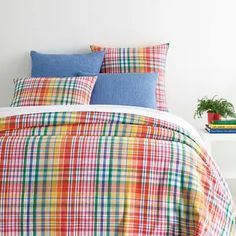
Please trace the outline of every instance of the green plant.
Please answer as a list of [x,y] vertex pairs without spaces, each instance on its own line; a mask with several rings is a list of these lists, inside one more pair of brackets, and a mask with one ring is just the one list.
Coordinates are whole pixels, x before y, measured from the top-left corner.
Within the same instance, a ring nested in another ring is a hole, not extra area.
[[217,96],[215,96],[211,99],[207,98],[208,97],[203,97],[203,98],[198,100],[198,103],[197,108],[194,115],[194,120],[196,117],[201,118],[203,113],[205,112],[209,112],[218,113],[224,117],[236,117],[233,104],[229,102],[225,99],[223,98],[217,99]]

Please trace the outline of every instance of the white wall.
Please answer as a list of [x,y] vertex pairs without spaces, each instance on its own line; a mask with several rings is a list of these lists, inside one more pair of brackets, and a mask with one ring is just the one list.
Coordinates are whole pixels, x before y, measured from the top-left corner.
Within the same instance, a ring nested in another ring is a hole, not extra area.
[[144,46],[164,42],[170,42],[170,47],[167,64],[167,72],[166,76],[167,82],[168,102],[171,111],[194,123],[192,118],[197,99],[205,95],[218,95],[228,98],[236,105],[236,29],[235,25],[236,21],[236,0],[121,0],[19,0],[0,0],[0,106],[9,106],[12,97],[13,89],[12,78],[20,76],[28,76],[30,71],[30,64],[29,51],[32,49],[44,52],[65,53],[72,53],[85,52],[89,50],[89,44],[94,43],[111,46]]

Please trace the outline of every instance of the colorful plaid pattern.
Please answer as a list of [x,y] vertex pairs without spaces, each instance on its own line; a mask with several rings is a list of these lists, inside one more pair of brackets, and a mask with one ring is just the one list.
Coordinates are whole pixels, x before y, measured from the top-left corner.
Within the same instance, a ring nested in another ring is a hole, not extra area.
[[94,77],[79,77],[57,78],[19,78],[15,80],[15,91],[13,99],[11,106],[27,106],[48,105],[85,104],[89,104],[91,96],[97,77],[93,76]]
[[64,112],[60,113],[47,113],[15,116],[0,119],[0,235],[143,235],[185,235],[189,236],[206,235],[232,235],[234,223],[234,210],[228,188],[214,162],[204,149],[200,147],[190,134],[180,127],[164,121],[136,115],[118,113],[88,112]]
[[158,80],[156,90],[157,110],[168,111],[166,100],[165,83],[165,72],[166,58],[169,44],[162,44],[156,46],[140,48],[106,48],[98,46],[93,46],[95,45],[90,46],[93,52],[105,50],[105,54],[103,62],[101,69],[101,73],[119,73],[140,72],[138,73],[158,72]]

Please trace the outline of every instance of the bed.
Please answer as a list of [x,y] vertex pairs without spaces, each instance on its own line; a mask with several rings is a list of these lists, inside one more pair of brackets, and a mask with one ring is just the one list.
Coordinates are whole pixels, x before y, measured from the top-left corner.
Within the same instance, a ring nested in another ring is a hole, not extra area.
[[230,193],[226,183],[213,159],[208,153],[203,142],[193,127],[180,118],[168,112],[159,111],[152,109],[129,106],[95,105],[60,105],[56,106],[40,106],[0,108],[0,230],[3,235],[183,235],[233,235],[235,211]]

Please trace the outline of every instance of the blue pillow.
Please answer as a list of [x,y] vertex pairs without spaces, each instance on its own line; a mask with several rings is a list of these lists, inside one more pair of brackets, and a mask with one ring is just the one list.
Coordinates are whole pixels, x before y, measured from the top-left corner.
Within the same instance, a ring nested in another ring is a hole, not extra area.
[[81,54],[70,55],[50,54],[42,54],[31,50],[32,69],[31,74],[32,77],[72,77],[77,75],[78,71],[84,71],[95,74],[99,73],[102,63],[104,55],[104,51],[100,52],[85,54],[81,55]]
[[[128,73],[114,74],[100,73],[97,80],[93,91],[91,100],[90,104],[103,104],[122,105],[126,105],[144,107],[156,109],[156,97],[155,92],[158,75],[157,73]],[[88,75],[92,75],[84,72],[79,72],[78,74],[79,76]]]

